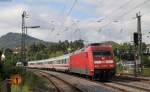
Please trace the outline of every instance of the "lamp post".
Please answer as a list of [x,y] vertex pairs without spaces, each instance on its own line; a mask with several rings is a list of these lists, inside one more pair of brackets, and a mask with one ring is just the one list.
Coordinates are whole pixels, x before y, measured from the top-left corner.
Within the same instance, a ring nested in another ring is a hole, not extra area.
[[[26,41],[28,41],[27,32],[28,34],[28,27],[30,29],[39,28],[41,27],[39,26],[27,26],[26,28],[25,26],[26,32],[26,36],[25,37]],[[26,51],[26,62],[27,60],[27,56],[28,56]],[[26,43],[27,46],[27,42]],[[27,64],[26,63],[26,65],[27,65]]]

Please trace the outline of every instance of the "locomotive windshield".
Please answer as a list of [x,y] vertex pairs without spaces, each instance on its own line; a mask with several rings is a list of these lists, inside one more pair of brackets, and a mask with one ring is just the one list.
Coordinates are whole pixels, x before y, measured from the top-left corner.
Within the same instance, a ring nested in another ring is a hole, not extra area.
[[112,55],[111,51],[105,50],[102,50],[98,51],[94,51],[93,54],[94,57],[111,57]]

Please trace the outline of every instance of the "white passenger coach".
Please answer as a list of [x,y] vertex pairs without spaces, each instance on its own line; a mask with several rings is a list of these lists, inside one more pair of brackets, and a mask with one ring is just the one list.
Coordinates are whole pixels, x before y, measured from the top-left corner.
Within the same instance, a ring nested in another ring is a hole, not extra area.
[[33,68],[48,69],[55,70],[64,71],[68,71],[69,69],[69,56],[71,55],[68,54],[66,55],[65,55],[57,57],[46,59],[42,60],[30,61],[28,62],[28,66],[29,68]]

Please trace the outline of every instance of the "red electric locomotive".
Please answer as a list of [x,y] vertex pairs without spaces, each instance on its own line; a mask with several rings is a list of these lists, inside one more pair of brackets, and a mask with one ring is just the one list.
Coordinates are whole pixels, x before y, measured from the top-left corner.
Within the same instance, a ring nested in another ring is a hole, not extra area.
[[100,79],[108,79],[115,75],[116,65],[116,64],[113,52],[112,47],[111,45],[95,44],[90,44],[90,45],[83,49],[80,49],[82,50],[76,52],[70,56],[70,72],[82,74],[90,76],[93,78]]

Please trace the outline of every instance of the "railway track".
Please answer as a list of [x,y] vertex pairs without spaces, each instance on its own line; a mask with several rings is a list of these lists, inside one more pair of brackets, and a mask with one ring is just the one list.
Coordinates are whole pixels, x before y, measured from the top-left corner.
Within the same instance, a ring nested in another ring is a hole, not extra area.
[[121,75],[116,75],[116,78],[127,80],[131,80],[140,81],[146,83],[144,82],[150,83],[150,77],[149,79],[142,76],[140,77],[134,77],[133,75],[129,74],[125,74]]
[[37,74],[44,77],[44,78],[48,79],[48,81],[52,83],[54,86],[56,90],[56,92],[83,92],[83,91],[69,83],[64,80],[63,80],[60,78],[54,75],[47,73],[48,72],[39,71],[37,72],[36,70],[36,74]]
[[[150,87],[149,89],[150,83],[149,79],[136,78],[132,77],[124,76],[118,76],[114,78],[113,77],[112,83],[115,85],[121,85],[128,88],[129,89],[125,89],[126,90],[130,92],[134,92],[132,91],[137,92],[150,92]],[[123,89],[124,91],[124,87]]]
[[[78,80],[79,80],[79,84],[83,81],[81,80],[89,81],[91,83],[95,83],[97,87],[103,87],[107,88],[112,89],[112,92],[115,92],[113,91],[118,92],[150,92],[150,87],[149,89],[150,83],[138,80],[134,79],[136,80],[128,79],[130,80],[124,79],[115,79],[110,82],[103,82],[90,80],[85,78],[79,77],[72,75],[71,75],[64,73],[53,72],[51,76],[54,76],[62,81],[65,81],[65,77],[68,76],[72,76],[69,78],[74,78]],[[94,92],[103,92],[101,91],[91,91]],[[81,90],[79,91],[75,91],[78,92],[84,92]],[[45,72],[49,74],[48,71],[45,71]],[[61,78],[59,77],[62,76]],[[90,86],[89,87],[91,90]],[[83,91],[86,92],[88,91]],[[68,81],[67,83],[69,83]],[[58,76],[59,75],[61,76]]]
[[125,78],[121,79],[123,78],[117,78],[119,79],[116,78],[111,80],[113,81],[108,82],[106,82],[94,81],[83,78],[86,80],[97,83],[98,84],[106,86],[120,91],[123,92],[150,92],[150,87],[149,89],[150,84],[149,80],[138,78],[134,78],[136,79],[132,78],[128,77],[129,78]]
[[[148,89],[136,86],[130,85],[127,83],[115,82],[111,82],[109,83],[102,83],[103,85],[114,88],[115,89],[125,92],[150,92],[150,89]],[[100,84],[101,84],[101,83],[100,82]]]
[[[138,86],[135,86],[127,83],[117,82],[112,82],[112,83],[124,86],[132,88],[138,90],[136,91],[141,91],[150,92],[150,89],[144,88],[141,86],[142,87]],[[133,92],[132,90],[131,92]],[[135,91],[135,90],[134,89],[134,91]]]
[[117,91],[117,92],[121,91],[119,92],[150,92],[150,87],[149,89],[150,84],[146,82],[144,84],[144,81],[140,82],[142,81],[136,80],[132,81],[126,80],[115,80],[108,82],[102,82],[95,80],[95,81],[83,78],[79,78],[82,79],[92,82],[99,84],[101,85],[99,86],[103,85],[103,86],[111,88],[115,90],[115,92]]
[[147,81],[140,79],[129,79],[128,81],[128,77],[126,80],[126,78],[124,79],[118,78],[120,79],[114,79],[110,82],[105,82],[93,81],[99,84],[107,86],[121,91],[126,92],[150,92],[150,87],[149,89],[150,83],[149,81]]

